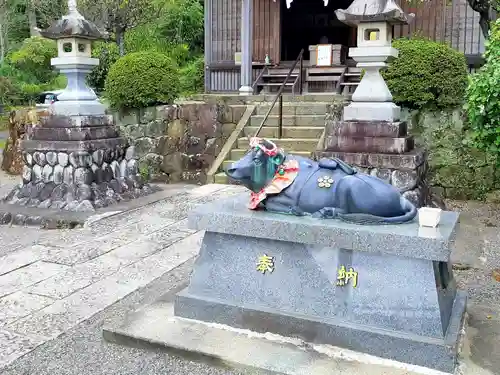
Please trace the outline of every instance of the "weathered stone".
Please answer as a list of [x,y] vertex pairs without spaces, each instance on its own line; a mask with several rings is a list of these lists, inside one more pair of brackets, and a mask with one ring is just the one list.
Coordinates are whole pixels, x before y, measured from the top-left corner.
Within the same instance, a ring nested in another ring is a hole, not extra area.
[[103,151],[105,152],[104,153],[103,160],[104,162],[109,164],[110,163],[114,160],[113,159],[114,154],[112,150],[108,149],[107,149]]
[[123,188],[119,181],[115,179],[114,179],[109,182],[109,185],[115,193],[121,194],[123,192]]
[[68,185],[64,184],[60,184],[62,185],[57,185],[52,192],[51,197],[51,198],[53,202],[58,201],[63,201],[64,197],[66,194],[68,190]]
[[46,185],[42,182],[40,182],[36,184],[30,185],[30,189],[29,196],[31,199],[36,198],[37,198],[41,195],[40,194],[45,186]]
[[113,196],[109,197],[111,196],[106,196],[106,198],[104,200],[105,205],[108,206],[114,205],[118,203],[117,200],[114,199]]
[[127,161],[126,159],[122,159],[120,163],[120,176],[118,177],[125,178],[128,176],[127,171]]
[[40,199],[34,198],[32,198],[32,200],[31,198],[27,204],[28,207],[38,207],[41,202]]
[[49,165],[53,167],[54,166],[56,165],[58,161],[58,157],[56,153],[51,151],[46,153],[46,160]]
[[43,182],[47,183],[51,181],[53,181],[53,167],[48,164],[46,164],[43,168],[42,172],[42,176]]
[[34,184],[35,183],[31,182],[30,183],[23,185],[17,194],[17,198],[22,198],[29,197],[30,195],[31,188]]
[[33,158],[34,162],[41,167],[44,167],[47,163],[45,154],[42,152],[36,151],[35,153],[34,151]]
[[78,185],[76,188],[75,192],[75,196],[76,200],[81,201],[79,202],[86,201],[92,199],[92,191],[89,185]]
[[27,165],[26,165],[23,167],[22,176],[23,183],[25,183],[26,184],[30,182],[32,178],[32,169]]
[[78,151],[76,152],[72,152],[69,156],[69,161],[74,168],[86,167],[90,167],[92,163],[92,157],[88,152],[82,151]]
[[134,159],[135,159],[136,155],[135,154],[135,147],[133,146],[129,146],[126,151],[125,155],[125,159],[128,161]]
[[412,190],[404,192],[402,196],[407,199],[417,207],[420,207],[422,204],[422,197],[421,190],[418,188]]
[[56,209],[63,209],[66,205],[67,203],[64,201],[58,200],[56,201],[52,201],[52,203],[51,208]]
[[7,212],[8,213],[0,213],[0,225],[9,224],[12,220],[12,216],[11,214]]
[[115,179],[120,177],[120,166],[118,162],[119,161],[114,160],[110,165],[111,169],[113,173],[113,176]]
[[32,181],[35,183],[39,182],[43,180],[42,173],[42,168],[40,165],[36,164],[33,166],[32,173]]
[[107,202],[103,199],[97,199],[94,201],[94,205],[95,209],[97,209],[102,208],[107,206],[106,203]]
[[392,184],[396,187],[402,192],[410,190],[416,187],[418,182],[418,175],[416,170],[396,170],[392,172]]
[[73,166],[69,165],[68,166],[64,168],[63,175],[63,182],[68,185],[72,184],[73,182],[73,178],[74,170]]
[[177,182],[181,180],[183,169],[183,158],[181,153],[179,152],[172,154],[168,155],[164,155],[163,160],[161,167],[161,170],[166,173],[170,176],[172,182]]
[[101,166],[104,160],[104,150],[97,150],[93,152],[92,157],[92,158],[94,162],[97,166]]
[[54,167],[53,174],[53,180],[56,184],[60,184],[63,182],[64,176],[64,168],[62,165],[58,164]]
[[67,153],[63,152],[59,152],[57,155],[58,160],[58,164],[64,167],[68,166],[69,161],[69,157]]
[[64,206],[64,210],[69,211],[76,211],[77,207],[79,206],[80,202],[73,200],[69,201],[66,202],[68,203]]
[[26,152],[22,155],[24,155],[24,159],[25,163],[29,166],[33,166],[33,157],[30,153]]
[[149,153],[154,153],[158,145],[160,139],[144,137],[143,138],[139,138],[135,140],[134,141],[135,151],[138,157],[140,157]]
[[31,198],[26,197],[24,198],[19,199],[16,203],[17,204],[21,206],[26,206],[30,199]]
[[106,164],[108,163],[103,163],[103,166],[100,168],[104,171],[103,172],[104,181],[108,182],[112,180],[114,176],[113,171],[113,170],[110,165]]
[[39,204],[38,208],[41,208],[46,209],[50,208],[52,204],[52,200],[51,199],[47,199],[43,201]]
[[128,159],[126,170],[127,168],[127,176],[134,176],[138,174],[139,172],[138,161],[134,159],[130,159],[129,161]]
[[389,183],[391,183],[391,181],[392,173],[390,169],[377,168],[373,168],[370,173],[371,175],[379,178]]
[[39,199],[42,201],[44,201],[48,199],[52,196],[53,190],[55,189],[56,185],[54,182],[49,182],[45,184],[44,184],[39,194]]
[[74,184],[76,185],[80,185],[84,184],[89,185],[93,182],[93,177],[91,169],[84,167],[79,167],[81,168],[76,168],[74,172]]
[[[12,219],[12,223],[16,225],[25,225],[27,217],[26,215],[20,214],[15,214]],[[22,204],[20,205],[24,205],[26,204]]]

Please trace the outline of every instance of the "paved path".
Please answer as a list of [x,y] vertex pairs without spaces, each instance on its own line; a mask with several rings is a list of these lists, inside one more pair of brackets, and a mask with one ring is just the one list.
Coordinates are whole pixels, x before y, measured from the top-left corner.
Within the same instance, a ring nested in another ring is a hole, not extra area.
[[90,223],[85,229],[61,231],[44,231],[32,228],[0,226],[0,369],[40,345],[55,338],[136,290],[190,259],[197,254],[202,233],[187,229],[186,214],[198,204],[239,192],[242,188],[220,185],[207,185],[200,187],[192,186],[182,193],[136,210],[115,215]]
[[[145,303],[150,303],[169,290],[174,290],[186,284],[202,233],[190,231],[186,225],[186,213],[199,204],[240,192],[242,188],[219,185],[208,185],[203,187],[187,186],[183,192],[139,209],[105,218],[91,223],[85,229],[48,231],[30,228],[0,226],[0,374],[5,375],[117,375],[196,374],[203,375],[242,374],[243,370],[228,370],[193,362],[157,351],[147,351],[110,344],[103,341],[101,328],[105,319],[120,322],[125,313]],[[500,284],[492,276],[492,270],[500,266],[500,208],[476,203],[452,205],[462,212],[461,229],[452,257],[460,266],[455,273],[459,285],[469,290],[470,327],[468,331],[470,354],[474,363],[493,374],[500,374],[500,305]],[[8,182],[1,174],[0,187],[8,190],[17,179]]]

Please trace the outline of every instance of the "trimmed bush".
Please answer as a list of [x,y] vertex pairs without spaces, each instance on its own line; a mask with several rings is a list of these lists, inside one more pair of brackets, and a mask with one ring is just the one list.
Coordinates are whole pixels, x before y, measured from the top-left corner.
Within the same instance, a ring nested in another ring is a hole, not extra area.
[[106,78],[105,89],[106,95],[112,107],[117,108],[139,108],[161,104],[167,104],[172,103],[177,96],[179,91],[179,78],[176,64],[170,58],[163,54],[150,52],[137,52],[121,57],[116,63],[112,65]]
[[181,95],[186,96],[203,92],[204,88],[204,70],[205,66],[204,61],[204,57],[202,56],[197,58],[188,64],[184,67],[180,69],[180,79]]
[[492,26],[490,33],[490,37],[486,45],[485,57],[486,61],[485,65],[475,74],[471,78],[467,91],[467,112],[471,134],[469,141],[471,145],[477,148],[494,154],[498,156],[500,152],[500,69],[500,21],[496,21]]
[[388,68],[383,75],[393,96],[395,102],[402,106],[413,109],[422,108],[440,109],[452,107],[463,104],[464,96],[467,84],[467,66],[464,54],[455,50],[444,44],[424,39],[403,39],[393,40],[393,47],[399,49],[399,57],[389,64]]

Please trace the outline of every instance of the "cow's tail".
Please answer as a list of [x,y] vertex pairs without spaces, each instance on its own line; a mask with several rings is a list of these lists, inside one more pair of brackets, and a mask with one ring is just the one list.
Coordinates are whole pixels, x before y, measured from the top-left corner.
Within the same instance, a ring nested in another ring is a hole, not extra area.
[[362,224],[367,225],[374,224],[379,225],[388,224],[386,225],[395,224],[399,224],[406,223],[412,220],[416,217],[418,211],[416,207],[409,201],[402,196],[400,201],[404,212],[404,214],[399,216],[393,217],[384,217],[367,214],[357,213],[336,213],[336,217],[344,221],[357,224]]

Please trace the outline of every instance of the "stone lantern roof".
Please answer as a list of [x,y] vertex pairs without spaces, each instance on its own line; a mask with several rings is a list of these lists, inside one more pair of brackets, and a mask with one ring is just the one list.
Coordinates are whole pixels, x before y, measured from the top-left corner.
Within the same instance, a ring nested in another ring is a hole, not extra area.
[[77,38],[91,40],[98,40],[107,39],[108,35],[104,32],[101,32],[95,24],[87,20],[80,14],[76,8],[76,3],[73,7],[70,0],[69,5],[69,14],[54,22],[49,28],[40,31],[40,33],[43,37],[54,40],[66,38]]
[[337,18],[344,23],[354,26],[364,22],[386,22],[390,24],[407,24],[413,20],[414,14],[407,14],[392,0],[354,0],[348,8],[344,10],[340,9],[335,11]]

